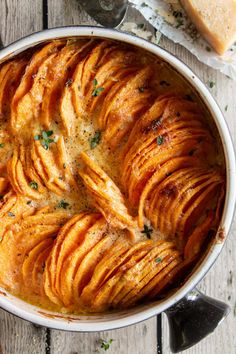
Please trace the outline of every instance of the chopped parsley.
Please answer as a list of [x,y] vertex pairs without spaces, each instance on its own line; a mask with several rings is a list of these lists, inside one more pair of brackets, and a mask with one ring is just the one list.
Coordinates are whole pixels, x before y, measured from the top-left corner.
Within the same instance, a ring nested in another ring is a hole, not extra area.
[[193,150],[190,150],[188,154],[189,156],[193,156],[193,155],[196,150],[195,149],[191,149]]
[[30,205],[32,201],[31,200],[27,201],[26,205],[27,204],[28,205]]
[[94,88],[92,92],[92,96],[95,97],[99,96],[100,94],[104,89],[104,87],[98,87],[98,82],[96,78],[93,80],[93,86]]
[[141,7],[148,7],[148,5],[147,4],[143,2],[141,5]]
[[72,85],[73,81],[70,77],[66,82],[65,85],[66,87],[70,87]]
[[164,141],[164,137],[161,135],[160,134],[157,138],[157,145],[162,145]]
[[100,143],[101,137],[101,133],[100,131],[96,131],[93,137],[89,139],[90,144],[90,148],[92,149],[96,148],[96,146]]
[[143,93],[145,90],[145,88],[143,87],[139,87],[138,89],[140,93]]
[[109,349],[111,344],[112,344],[113,340],[114,339],[110,339],[106,341],[106,340],[101,339],[100,341],[101,347],[101,348],[105,350],[105,351]]
[[139,23],[137,26],[138,29],[143,29],[145,25],[143,24],[145,23]]
[[5,144],[4,143],[0,143],[0,148],[4,148]]
[[50,143],[56,142],[55,141],[55,139],[49,138],[53,135],[53,131],[51,130],[47,131],[42,131],[42,134],[36,135],[34,136],[34,140],[39,141],[39,140],[41,141],[41,145],[43,146],[45,150],[48,150],[49,148]]
[[147,238],[150,239],[151,238],[151,234],[153,231],[153,229],[149,228],[145,223],[144,228],[141,232],[141,233],[146,234]]
[[225,111],[229,110],[228,109],[228,105],[225,106]]
[[209,52],[211,52],[211,48],[208,46],[206,46],[206,50]]
[[33,189],[38,190],[38,183],[34,181],[31,181],[29,184],[29,186]]
[[175,11],[177,10],[173,11],[173,13],[172,13],[175,18],[182,17],[183,17],[183,15],[181,11]]
[[11,217],[15,217],[15,214],[11,212],[8,212],[8,216]]
[[161,80],[159,84],[162,86],[168,86],[166,87],[170,86],[170,83],[166,82],[168,81],[162,80],[162,82]]
[[177,23],[175,27],[178,28],[182,26],[184,22],[183,21],[181,18],[177,18]]
[[160,263],[162,260],[163,259],[159,257],[155,259],[156,264],[157,263]]
[[61,200],[58,204],[58,208],[67,209],[67,208],[69,205],[69,203],[68,203],[63,200]]
[[208,84],[210,88],[213,88],[214,87],[216,83],[212,81],[209,81]]

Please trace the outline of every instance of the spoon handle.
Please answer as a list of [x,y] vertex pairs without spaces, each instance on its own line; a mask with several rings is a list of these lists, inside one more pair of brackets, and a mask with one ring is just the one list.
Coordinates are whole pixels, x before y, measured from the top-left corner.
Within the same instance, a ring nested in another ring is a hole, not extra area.
[[79,0],[79,2],[87,13],[99,23],[105,27],[114,28],[120,25],[123,21],[127,11],[128,4],[128,0],[112,0],[114,1],[106,0],[89,0],[91,1],[83,0]]
[[196,289],[194,289],[184,297],[184,298],[167,310],[165,312],[168,318],[170,334],[170,348],[173,353],[177,353],[194,345],[215,330],[215,329],[230,312],[229,306],[222,302],[205,295]]

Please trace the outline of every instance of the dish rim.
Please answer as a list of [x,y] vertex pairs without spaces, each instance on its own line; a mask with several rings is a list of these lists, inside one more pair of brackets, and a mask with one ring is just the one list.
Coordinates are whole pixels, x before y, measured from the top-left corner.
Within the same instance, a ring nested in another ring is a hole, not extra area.
[[[205,85],[187,65],[166,50],[146,40],[131,34],[114,29],[110,29],[94,26],[65,26],[56,28],[40,31],[20,39],[0,50],[0,63],[20,53],[29,48],[46,41],[59,38],[84,37],[98,37],[116,40],[133,45],[153,54],[173,67],[196,91],[208,109],[216,125],[221,141],[223,147],[226,165],[226,195],[224,208],[221,222],[218,233],[223,231],[224,238],[213,244],[204,259],[193,273],[182,286],[166,299],[148,304],[144,304],[129,310],[116,312],[109,314],[99,314],[100,320],[95,320],[96,316],[77,316],[78,320],[74,322],[68,319],[70,317],[77,317],[73,315],[66,315],[62,318],[56,318],[56,313],[48,311],[27,303],[12,295],[3,289],[7,296],[0,293],[0,306],[7,311],[17,316],[36,324],[52,328],[64,330],[87,332],[109,330],[134,324],[147,319],[164,311],[182,299],[186,294],[192,290],[207,273],[218,257],[225,243],[233,218],[236,199],[236,188],[232,182],[236,174],[235,155],[232,140],[223,114],[215,100]],[[109,315],[115,315],[124,313],[124,317],[113,319],[109,319]],[[52,314],[55,318],[50,318],[43,314]]]

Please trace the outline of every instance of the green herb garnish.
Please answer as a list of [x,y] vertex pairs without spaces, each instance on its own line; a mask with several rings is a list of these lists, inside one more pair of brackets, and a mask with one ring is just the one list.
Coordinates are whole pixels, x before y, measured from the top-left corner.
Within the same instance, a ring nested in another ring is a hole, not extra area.
[[15,214],[11,212],[8,212],[8,216],[13,217],[15,217]]
[[225,111],[229,110],[228,109],[228,105],[225,106]]
[[107,341],[102,339],[100,340],[101,348],[105,350],[105,351],[109,349],[111,344],[112,344],[113,340],[114,339],[110,339]]
[[94,88],[92,92],[92,96],[95,97],[99,96],[100,94],[104,89],[104,87],[98,87],[98,82],[96,78],[93,80],[93,84]]
[[138,29],[143,29],[145,25],[143,24],[145,23],[139,23],[137,26]]
[[42,131],[42,134],[36,135],[34,136],[34,140],[39,141],[39,140],[41,141],[41,145],[43,146],[45,150],[48,150],[49,148],[50,143],[56,142],[55,141],[55,140],[51,138],[49,138],[53,135],[53,131],[49,130],[51,131]]
[[0,143],[0,148],[4,148],[5,144],[4,143]]
[[147,4],[143,2],[141,5],[141,7],[148,7],[148,5]]
[[212,81],[211,81],[209,82],[208,83],[209,87],[212,88],[214,87],[216,83]]
[[164,137],[161,135],[160,134],[157,138],[157,145],[162,145],[164,141]]
[[183,20],[181,18],[177,18],[177,25],[174,27],[178,28],[182,26],[183,24]]
[[29,186],[33,189],[38,190],[38,183],[34,181],[31,181],[29,184]]
[[143,93],[145,90],[145,88],[143,87],[139,87],[138,89],[140,93]]
[[66,82],[65,85],[66,87],[70,87],[72,85],[73,81],[70,77]]
[[209,52],[211,52],[211,48],[208,46],[206,46],[206,50]]
[[170,83],[166,82],[168,81],[162,80],[162,82],[161,80],[159,84],[162,86],[170,86]]
[[160,263],[162,260],[163,259],[159,257],[155,259],[156,264],[157,263]]
[[96,146],[100,143],[101,137],[101,133],[100,131],[96,131],[93,137],[89,139],[90,144],[90,148],[92,149],[96,148]]
[[69,205],[69,203],[68,203],[63,200],[61,200],[58,204],[58,208],[60,208],[67,209],[67,208]]
[[141,232],[141,233],[146,234],[147,238],[150,239],[151,238],[151,234],[153,231],[153,229],[149,228],[145,223],[144,228]]

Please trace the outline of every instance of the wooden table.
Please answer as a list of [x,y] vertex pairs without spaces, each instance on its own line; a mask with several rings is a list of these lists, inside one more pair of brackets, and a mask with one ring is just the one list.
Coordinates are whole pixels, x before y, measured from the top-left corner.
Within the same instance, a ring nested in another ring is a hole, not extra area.
[[[139,324],[123,329],[99,333],[69,333],[37,327],[13,316],[0,309],[0,354],[91,354],[104,352],[98,343],[99,339],[114,339],[113,343],[107,353],[114,354],[165,354],[170,353],[168,338],[168,328],[165,314]],[[75,0],[0,0],[0,37],[4,46],[28,34],[47,28],[67,25],[96,24],[79,6]],[[216,264],[199,286],[201,290],[209,295],[225,301],[231,305],[231,313],[219,328],[213,334],[191,349],[184,352],[188,354],[236,354],[236,297],[235,284],[236,254],[233,236],[236,228],[236,222],[234,222],[231,232],[224,249]],[[204,82],[214,81],[215,85],[211,90],[224,113],[235,143],[236,143],[236,82],[209,68],[200,62],[183,48],[171,42],[165,38],[161,38],[160,45],[173,53],[191,67]],[[128,21],[145,22],[135,10],[131,10],[128,16]]]

